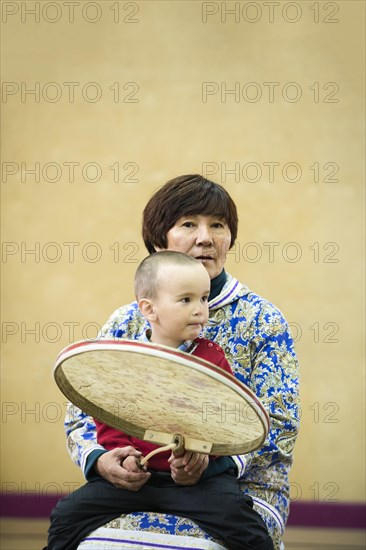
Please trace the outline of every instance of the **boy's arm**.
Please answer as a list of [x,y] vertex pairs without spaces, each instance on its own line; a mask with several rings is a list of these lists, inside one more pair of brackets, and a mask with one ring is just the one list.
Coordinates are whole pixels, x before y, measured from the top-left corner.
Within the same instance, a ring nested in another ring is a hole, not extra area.
[[[201,479],[206,479],[223,473],[229,470],[233,470],[238,477],[241,477],[243,460],[241,457],[221,456],[220,457],[210,456],[207,467],[202,474]],[[210,360],[217,366],[218,366],[228,373],[234,376],[233,372],[222,348],[217,343],[206,341],[210,347],[212,353],[208,356],[203,358]],[[213,343],[215,345],[211,347]]]

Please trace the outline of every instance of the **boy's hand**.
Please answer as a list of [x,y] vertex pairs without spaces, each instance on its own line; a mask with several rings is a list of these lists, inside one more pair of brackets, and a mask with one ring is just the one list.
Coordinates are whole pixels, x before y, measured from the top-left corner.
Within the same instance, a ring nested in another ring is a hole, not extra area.
[[[141,452],[138,451],[131,446],[126,446],[128,447],[118,448],[107,452],[100,456],[96,462],[95,469],[99,475],[117,487],[133,491],[138,491],[147,481],[151,474],[140,469],[137,465],[137,459],[141,456]],[[136,469],[132,469],[131,459],[135,460]],[[131,469],[127,469],[124,465],[125,459],[129,457],[127,465]]]
[[130,472],[136,472],[147,471],[147,468],[146,463],[143,467],[139,465],[140,460],[139,457],[138,457],[130,455],[128,457],[124,459],[122,464],[123,468]]
[[209,460],[208,455],[186,451],[183,455],[177,457],[172,453],[171,457],[167,460],[170,464],[172,478],[176,484],[185,485],[193,485],[197,484],[201,476],[208,466]]

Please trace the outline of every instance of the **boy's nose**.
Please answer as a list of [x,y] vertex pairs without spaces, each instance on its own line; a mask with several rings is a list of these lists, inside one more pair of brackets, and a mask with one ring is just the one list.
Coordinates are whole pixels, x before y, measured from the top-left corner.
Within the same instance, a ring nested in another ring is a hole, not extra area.
[[205,306],[201,304],[200,304],[196,306],[194,310],[194,315],[198,317],[203,317],[204,315],[205,310]]

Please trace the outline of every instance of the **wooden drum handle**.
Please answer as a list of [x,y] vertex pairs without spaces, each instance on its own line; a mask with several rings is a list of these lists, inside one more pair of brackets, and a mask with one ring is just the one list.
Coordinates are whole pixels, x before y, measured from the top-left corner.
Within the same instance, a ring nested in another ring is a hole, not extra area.
[[140,462],[140,466],[143,467],[148,460],[153,456],[157,454],[165,451],[172,450],[176,456],[183,455],[185,450],[184,447],[184,439],[182,435],[178,434],[174,436],[174,440],[171,444],[155,449],[149,453],[144,457],[141,458]]

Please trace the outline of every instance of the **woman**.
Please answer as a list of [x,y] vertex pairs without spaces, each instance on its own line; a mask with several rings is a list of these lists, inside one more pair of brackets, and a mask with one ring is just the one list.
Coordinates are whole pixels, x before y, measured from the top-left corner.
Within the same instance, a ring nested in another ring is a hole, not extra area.
[[[252,453],[232,458],[236,466],[241,490],[252,498],[254,506],[265,522],[276,549],[280,548],[280,541],[288,515],[289,503],[289,483],[288,478],[299,421],[298,366],[288,325],[279,310],[266,300],[252,292],[224,270],[227,251],[235,244],[238,220],[235,204],[224,188],[198,175],[188,175],[173,179],[156,192],[146,205],[143,215],[143,238],[149,253],[165,249],[180,251],[199,259],[208,271],[211,279],[211,292],[209,298],[210,317],[202,336],[217,342],[223,349],[236,377],[250,387],[266,407],[271,419],[270,432],[262,448]],[[146,473],[132,473],[124,470],[121,459],[125,456],[123,449],[107,451],[97,444],[95,424],[92,419],[74,406],[69,405],[66,422],[69,451],[74,461],[82,468],[87,480],[98,474],[115,485],[137,491],[146,481]],[[135,302],[115,311],[102,330],[101,338],[139,339],[148,327]],[[207,468],[205,457],[196,453],[188,453],[172,461],[172,478],[182,485],[197,483]],[[127,516],[124,524],[138,530],[151,528],[154,522],[157,532],[178,533],[181,519],[141,513]]]

